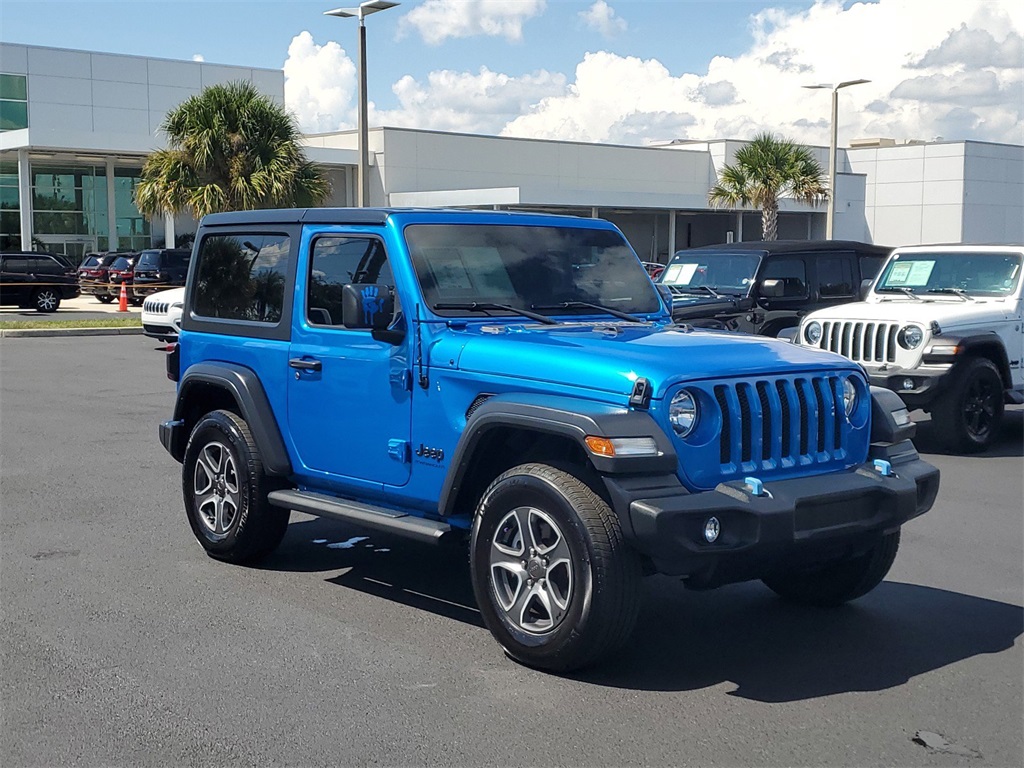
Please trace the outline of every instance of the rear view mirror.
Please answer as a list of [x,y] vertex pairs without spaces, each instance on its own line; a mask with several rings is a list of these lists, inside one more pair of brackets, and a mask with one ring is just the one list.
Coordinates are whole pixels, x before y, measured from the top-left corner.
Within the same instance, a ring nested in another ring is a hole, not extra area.
[[780,298],[784,296],[785,290],[785,282],[781,279],[764,279],[760,285],[760,293],[762,297],[769,298]]
[[367,284],[345,284],[342,290],[342,319],[344,327],[352,329],[386,330],[393,320],[395,311],[393,287],[387,285]]
[[859,298],[861,301],[865,301],[870,291],[873,284],[873,279],[865,279],[861,281],[859,294]]

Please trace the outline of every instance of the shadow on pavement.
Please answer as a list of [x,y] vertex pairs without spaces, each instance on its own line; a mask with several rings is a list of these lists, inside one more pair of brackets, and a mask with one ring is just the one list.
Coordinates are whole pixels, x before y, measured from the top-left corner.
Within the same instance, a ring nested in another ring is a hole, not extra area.
[[[766,702],[787,702],[846,692],[883,690],[901,685],[914,677],[977,655],[999,652],[1011,647],[1024,630],[1024,608],[929,587],[887,581],[856,603],[832,610],[801,608],[784,603],[758,583],[739,584],[708,592],[687,591],[678,580],[655,576],[643,582],[641,615],[630,643],[622,653],[597,668],[572,675],[573,679],[610,687],[643,690],[696,690],[728,682],[738,686],[730,695]],[[483,626],[472,594],[466,547],[433,548],[331,522],[312,520],[293,523],[279,550],[263,566],[273,570],[303,572],[343,571],[328,582],[479,627]]]
[[[964,458],[1005,457],[1024,457],[1024,410],[1018,407],[1007,407],[999,437],[989,450],[978,454],[971,454]],[[917,421],[917,432],[913,441],[919,452],[939,454],[946,452],[941,443],[939,436],[939,425],[930,419]]]

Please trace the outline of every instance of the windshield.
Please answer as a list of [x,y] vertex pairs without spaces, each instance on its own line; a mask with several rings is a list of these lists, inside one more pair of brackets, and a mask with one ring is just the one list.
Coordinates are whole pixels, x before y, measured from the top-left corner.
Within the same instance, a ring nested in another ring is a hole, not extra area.
[[150,251],[143,251],[140,255],[137,267],[140,269],[157,269],[160,265],[160,251],[156,250]]
[[[631,248],[617,232],[578,228],[501,225],[443,225],[411,225],[404,230],[416,272],[427,304],[441,315],[463,315],[468,311],[490,314],[509,314],[493,305],[502,304],[521,309],[543,308],[543,314],[582,313],[601,314],[601,310],[576,305],[580,303],[603,306],[626,313],[652,313],[660,311],[660,302],[654,286]],[[475,309],[447,307],[438,311],[435,306],[474,303],[491,305]]]
[[707,294],[709,288],[717,292],[744,295],[748,293],[761,258],[759,254],[753,253],[721,251],[680,251],[674,257],[662,274],[661,281],[669,286],[677,293]]
[[1008,295],[1014,291],[1020,279],[1022,258],[1019,254],[991,252],[961,252],[950,252],[897,254],[888,262],[876,284],[875,291],[885,293],[961,293],[992,296]]
[[119,271],[129,269],[131,265],[130,260],[126,257],[122,256],[116,258],[111,265],[110,269]]
[[83,267],[94,267],[100,264],[99,257],[92,255],[86,257],[83,261],[81,265]]

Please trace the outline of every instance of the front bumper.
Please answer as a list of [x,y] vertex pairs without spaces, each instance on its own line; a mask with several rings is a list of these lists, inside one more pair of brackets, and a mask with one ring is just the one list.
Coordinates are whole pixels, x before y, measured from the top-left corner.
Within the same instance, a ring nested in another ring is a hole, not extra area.
[[[635,547],[648,556],[659,573],[687,576],[689,584],[706,587],[764,577],[783,564],[823,561],[854,554],[872,544],[879,536],[928,511],[934,502],[939,486],[939,470],[920,459],[909,441],[890,446],[873,446],[872,458],[885,458],[891,465],[895,474],[884,477],[870,462],[843,472],[763,483],[764,495],[755,496],[742,480],[722,484],[713,491],[690,494],[682,488],[612,488],[612,496]],[[719,521],[720,533],[714,544],[704,539],[705,522],[712,516]]]
[[[949,373],[953,366],[922,366],[912,369],[891,369],[869,372],[870,385],[884,388],[897,393],[910,409],[924,408],[939,396],[948,385],[950,380]],[[909,383],[910,387],[904,386]]]

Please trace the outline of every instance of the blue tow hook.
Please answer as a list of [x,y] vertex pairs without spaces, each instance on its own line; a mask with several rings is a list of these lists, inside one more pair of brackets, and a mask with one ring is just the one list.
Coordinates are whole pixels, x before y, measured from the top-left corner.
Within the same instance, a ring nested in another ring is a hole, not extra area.
[[875,459],[873,462],[873,467],[878,473],[884,477],[891,477],[895,474],[889,461],[882,459]]
[[744,481],[751,495],[757,497],[768,495],[764,489],[763,482],[759,479],[755,477],[745,477]]

